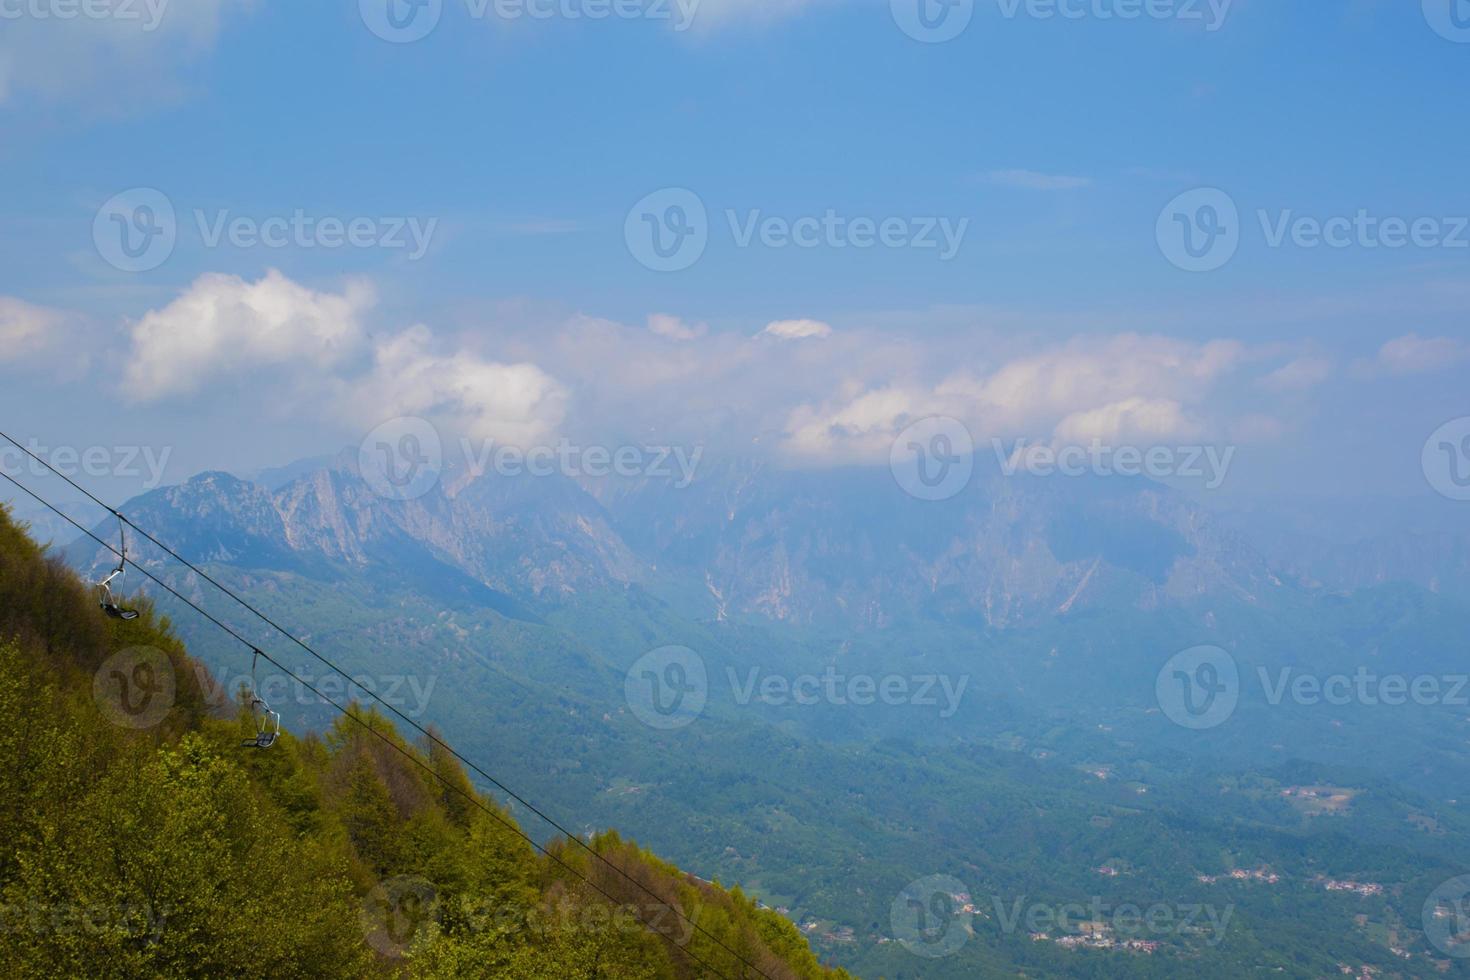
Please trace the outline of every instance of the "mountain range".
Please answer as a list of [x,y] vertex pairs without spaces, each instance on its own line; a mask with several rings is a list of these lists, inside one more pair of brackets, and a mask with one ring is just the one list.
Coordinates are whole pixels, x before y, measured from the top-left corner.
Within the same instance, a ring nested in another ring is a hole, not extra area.
[[[1463,671],[1458,644],[1470,615],[1457,579],[1414,565],[1413,556],[1362,549],[1355,566],[1250,531],[1265,526],[1144,478],[1046,478],[981,471],[957,497],[937,503],[908,496],[886,469],[791,470],[752,460],[707,461],[688,487],[666,479],[478,476],[448,469],[428,492],[407,501],[378,495],[350,452],[246,479],[214,471],[131,500],[122,512],[352,672],[362,690],[420,692],[402,704],[520,791],[586,832],[617,825],[688,868],[743,888],[792,915],[825,958],[874,977],[958,977],[1025,967],[1035,976],[1069,975],[1086,950],[1046,948],[978,919],[963,950],[935,962],[907,953],[891,907],[912,883],[943,875],[998,903],[1097,895],[1099,867],[1123,867],[1126,896],[1198,905],[1200,881],[1269,865],[1290,891],[1232,896],[1233,941],[1215,948],[1186,935],[1166,936],[1167,957],[1108,954],[1096,975],[1169,975],[1183,956],[1200,976],[1236,976],[1244,964],[1333,971],[1345,962],[1406,969],[1394,947],[1411,952],[1409,975],[1439,975],[1446,960],[1424,940],[1403,939],[1417,897],[1449,876],[1470,835],[1461,799],[1470,771],[1470,713],[1450,702],[1408,712],[1360,703],[1333,706],[1267,697],[1280,670],[1324,676],[1367,668],[1412,676]],[[1230,652],[1242,679],[1234,717],[1210,731],[1192,731],[1166,718],[1155,684],[1171,655],[1205,643]],[[647,657],[672,646],[691,651],[704,675],[702,707],[685,724],[649,725],[632,692]],[[129,542],[137,561],[271,648],[314,665],[146,543]],[[197,653],[222,678],[244,679],[242,652],[161,600]],[[1318,880],[1387,879],[1382,907],[1323,906]],[[933,687],[935,701],[852,702],[853,677]],[[289,726],[320,726],[327,716],[316,699],[292,691],[281,708]],[[1350,803],[1325,818],[1299,800],[1312,787],[1338,788]],[[92,575],[112,560],[98,549],[74,542],[67,558]],[[783,693],[827,676],[850,686],[805,702]],[[1464,560],[1453,537],[1424,557],[1438,569]],[[1299,920],[1279,936],[1282,902]]]
[[672,583],[692,615],[876,629],[912,614],[1008,629],[1094,608],[1156,609],[1220,595],[1267,606],[1305,581],[1285,582],[1243,536],[1176,491],[1148,481],[1114,477],[1060,480],[993,474],[951,501],[931,502],[907,496],[885,469],[793,471],[750,460],[713,463],[686,489],[660,479],[608,480],[584,485],[564,476],[445,479],[420,498],[399,501],[377,495],[347,455],[274,486],[209,472],[128,502],[124,511],[141,526],[170,530],[175,546],[197,559],[256,567],[306,567],[325,562],[348,568],[436,562],[529,605],[555,607],[591,590]]

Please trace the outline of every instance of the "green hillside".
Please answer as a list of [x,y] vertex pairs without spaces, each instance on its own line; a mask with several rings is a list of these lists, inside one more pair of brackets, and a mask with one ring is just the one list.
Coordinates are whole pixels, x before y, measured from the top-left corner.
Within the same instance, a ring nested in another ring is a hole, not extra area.
[[690,877],[612,832],[593,837],[589,850],[568,841],[552,842],[544,856],[516,831],[511,814],[476,793],[462,769],[442,752],[409,743],[382,716],[357,706],[323,733],[288,734],[264,753],[239,746],[252,729],[249,717],[220,717],[210,709],[209,678],[176,638],[169,622],[145,603],[139,620],[124,623],[103,617],[89,588],[40,548],[0,508],[0,821],[7,830],[0,848],[0,889],[6,921],[0,932],[0,973],[15,977],[349,977],[802,978],[847,975],[820,967],[795,925],[740,894]]

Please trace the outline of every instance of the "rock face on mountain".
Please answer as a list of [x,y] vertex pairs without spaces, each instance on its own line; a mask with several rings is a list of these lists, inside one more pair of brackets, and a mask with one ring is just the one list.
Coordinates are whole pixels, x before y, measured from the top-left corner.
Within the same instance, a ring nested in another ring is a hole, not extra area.
[[551,477],[532,486],[517,486],[513,480],[477,480],[450,495],[437,488],[419,498],[401,501],[383,498],[344,460],[293,479],[273,491],[222,472],[203,473],[179,486],[155,491],[129,502],[123,513],[191,559],[265,569],[314,567],[421,566],[427,561],[456,569],[499,591],[547,601],[589,586],[633,581],[641,567],[613,529],[601,505],[570,481]]
[[965,493],[939,503],[906,496],[884,468],[794,472],[747,460],[712,463],[686,488],[664,479],[612,480],[584,484],[563,476],[448,478],[419,498],[403,501],[378,496],[344,456],[270,489],[226,474],[208,473],[133,500],[124,513],[193,559],[260,569],[337,568],[449,569],[533,606],[548,607],[598,589],[681,583],[681,595],[707,618],[757,617],[787,622],[880,626],[906,616],[933,617],[1000,629],[1119,603],[1145,609],[1221,595],[1253,604],[1286,587],[1258,555],[1181,494],[1146,480],[981,476]]
[[[161,489],[130,501],[121,512],[137,525],[148,530],[194,561],[261,567],[295,566],[297,557],[291,545],[283,517],[271,495],[262,488],[224,473],[210,472],[199,475],[180,485]],[[167,529],[167,537],[158,534],[153,528]],[[141,550],[139,542],[131,542],[130,549]],[[112,538],[104,529],[103,538]]]
[[1177,493],[1147,481],[1008,478],[995,474],[946,502],[921,501],[902,493],[885,470],[859,469],[802,473],[734,464],[711,471],[684,491],[654,484],[616,489],[602,495],[625,537],[639,553],[699,576],[723,614],[749,613],[800,621],[833,617],[876,624],[912,612],[967,619],[1001,627],[1120,600],[1145,607],[1222,591],[1255,602],[1282,586],[1251,550]]

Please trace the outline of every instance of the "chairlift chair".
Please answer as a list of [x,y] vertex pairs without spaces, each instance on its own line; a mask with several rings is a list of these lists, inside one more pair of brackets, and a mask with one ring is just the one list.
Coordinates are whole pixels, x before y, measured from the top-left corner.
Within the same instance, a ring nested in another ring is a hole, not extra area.
[[120,539],[119,560],[117,567],[104,579],[99,583],[100,593],[100,607],[107,616],[124,621],[136,620],[141,614],[136,610],[121,606],[114,595],[111,587],[113,582],[125,576],[127,559],[125,531],[125,524],[120,514],[118,514]]
[[256,677],[256,670],[261,653],[258,649],[253,651],[251,681],[251,695],[250,710],[254,721],[255,733],[253,738],[242,741],[242,747],[261,749],[268,749],[276,743],[280,734],[280,714],[272,709],[266,701],[259,693],[259,687]]

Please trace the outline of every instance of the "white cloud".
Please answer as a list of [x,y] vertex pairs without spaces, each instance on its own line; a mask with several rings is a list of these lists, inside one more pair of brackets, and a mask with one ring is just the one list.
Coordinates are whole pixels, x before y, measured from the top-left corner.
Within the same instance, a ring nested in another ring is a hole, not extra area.
[[251,388],[254,402],[243,410],[285,412],[303,421],[335,421],[355,429],[400,415],[425,416],[455,434],[525,446],[555,435],[567,412],[568,390],[533,362],[506,363],[439,340],[423,325],[377,337],[370,336],[363,322],[375,301],[374,289],[365,282],[351,283],[340,293],[313,291],[272,270],[256,283],[220,273],[202,276],[168,306],[147,314],[131,328],[132,347],[124,380],[125,393],[139,400],[186,396],[210,389],[209,400],[217,401],[218,382],[257,375],[261,382]]
[[938,414],[932,393],[892,386],[872,390],[846,393],[835,407],[821,408],[802,406],[793,411],[786,427],[781,448],[791,461],[812,465],[874,461],[887,458],[894,437],[909,423],[929,414]]
[[986,181],[996,185],[1020,189],[1042,191],[1061,191],[1078,189],[1090,186],[1093,182],[1090,177],[1048,174],[1024,169],[991,171],[983,176]]
[[63,313],[24,302],[18,299],[0,296],[0,362],[17,361],[55,345],[68,319]]
[[1212,431],[1207,403],[1219,381],[1245,362],[1245,347],[1233,341],[1213,341],[1201,344],[1165,337],[1125,334],[1101,338],[1083,338],[1033,354],[1016,357],[984,375],[955,374],[935,385],[869,385],[851,381],[825,405],[801,405],[790,413],[784,432],[783,450],[807,463],[884,459],[892,438],[908,424],[927,415],[947,415],[966,423],[978,443],[993,437],[1051,438],[1055,442],[1126,441],[1144,446],[1200,436]]
[[[130,115],[178,99],[186,90],[179,73],[213,50],[227,14],[253,6],[253,0],[91,0],[71,7],[75,16],[60,17],[58,4],[15,4],[21,15],[0,21],[0,106],[20,95],[44,102],[84,102],[88,110]],[[48,16],[35,16],[35,7],[46,12]],[[91,10],[101,11],[102,16],[86,14]]]
[[1097,440],[1106,445],[1154,445],[1163,441],[1197,437],[1203,428],[1200,423],[1188,417],[1180,404],[1174,400],[1132,397],[1104,406],[1070,414],[1058,423],[1054,432],[1055,440],[1062,444],[1085,445]]
[[567,392],[555,379],[532,363],[508,364],[487,360],[465,350],[447,355],[435,353],[433,336],[427,327],[418,325],[382,343],[375,350],[375,367],[370,377],[355,383],[351,406],[358,421],[364,418],[384,419],[404,415],[428,416],[474,439],[488,439],[525,447],[550,437],[565,417]]
[[826,323],[809,319],[797,319],[770,322],[760,333],[783,340],[793,340],[813,338],[828,338],[833,332],[831,326]]
[[824,340],[787,341],[761,333],[711,329],[699,337],[672,343],[642,322],[629,324],[577,314],[558,323],[548,322],[521,331],[524,341],[513,345],[516,357],[543,365],[576,393],[569,423],[585,438],[610,439],[643,438],[702,444],[711,452],[760,453],[771,441],[780,439],[792,408],[810,398],[837,390],[847,378],[876,379],[903,374],[926,354],[910,337],[869,331],[835,330]]
[[1245,347],[1235,341],[1213,341],[1201,344],[1166,337],[1130,334],[1101,338],[1085,338],[1011,361],[988,376],[976,379],[958,375],[938,388],[941,395],[969,403],[987,428],[1005,431],[1038,427],[1077,412],[1098,408],[1134,398],[1169,399],[1185,403],[1201,400],[1216,380],[1240,365]]
[[124,392],[140,401],[194,392],[215,376],[267,367],[293,373],[303,368],[319,371],[337,364],[358,350],[364,338],[360,315],[373,301],[373,290],[364,283],[351,284],[342,294],[311,291],[273,270],[253,284],[235,276],[211,273],[198,278],[182,296],[162,309],[149,312],[130,329],[132,345],[123,381]]
[[1297,391],[1312,388],[1324,382],[1331,376],[1332,362],[1325,357],[1305,356],[1296,359],[1272,372],[1262,379],[1260,384],[1271,391]]
[[1450,338],[1422,338],[1414,333],[1390,341],[1382,346],[1377,357],[1377,366],[1391,373],[1400,375],[1428,373],[1448,369],[1470,359],[1470,344]]
[[659,336],[678,341],[687,341],[699,338],[707,332],[707,325],[703,323],[689,325],[678,317],[666,314],[656,313],[648,317],[648,327],[651,332]]

